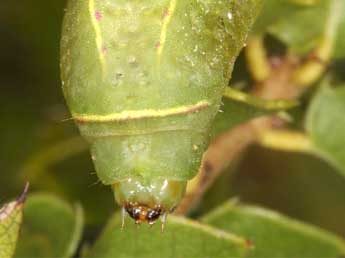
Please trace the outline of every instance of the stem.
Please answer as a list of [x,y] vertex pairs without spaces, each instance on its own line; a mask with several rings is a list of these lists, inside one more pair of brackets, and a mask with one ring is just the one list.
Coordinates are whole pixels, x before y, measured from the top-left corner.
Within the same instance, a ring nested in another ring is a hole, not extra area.
[[308,136],[302,133],[293,131],[285,130],[267,130],[262,132],[258,140],[258,141],[262,146],[278,150],[296,152],[300,152],[309,153],[313,151],[312,144]]
[[[204,156],[201,169],[198,175],[189,184],[186,195],[176,212],[180,214],[186,214],[200,201],[204,193],[211,187],[214,182],[229,164],[236,161],[241,152],[251,145],[257,143],[259,138],[262,134],[262,132],[283,127],[286,123],[286,119],[281,119],[274,116],[268,116],[255,119],[239,125],[227,132],[217,137],[215,141],[211,144]],[[291,83],[291,75],[295,68],[295,60],[290,56],[286,56],[279,64],[264,82],[255,84],[252,89],[250,98],[255,96],[259,99],[272,100],[281,99],[293,101],[303,93],[295,84]],[[234,99],[243,99],[248,100],[247,95],[237,91],[229,89],[226,95]]]
[[266,50],[264,46],[263,37],[262,35],[256,35],[249,38],[247,45],[245,49],[245,54],[247,61],[248,69],[252,76],[255,81],[260,82],[264,81],[265,80],[270,76],[271,72],[271,67],[268,59],[267,56]]
[[243,92],[230,87],[226,87],[223,96],[224,97],[231,99],[251,105],[258,108],[266,110],[279,110],[292,108],[298,106],[298,101],[294,100],[286,100],[282,99],[276,100],[269,100],[254,96],[254,95],[246,93]]
[[[345,1],[333,0],[327,25],[324,36],[319,45],[314,51],[315,57],[296,69],[296,65],[298,65],[298,60],[295,56],[287,55],[275,66],[270,66],[263,43],[262,37],[257,36],[250,39],[246,51],[246,56],[249,69],[253,77],[257,82],[252,89],[252,94],[259,98],[256,98],[230,88],[226,90],[225,96],[236,100],[263,107],[275,108],[280,105],[267,104],[266,100],[261,102],[262,99],[267,99],[275,101],[281,99],[293,101],[299,98],[304,93],[304,85],[308,86],[320,77],[326,68],[324,64],[330,60],[334,45],[338,28],[340,12]],[[315,153],[312,148],[310,140],[304,134],[290,131],[277,131],[277,128],[283,128],[287,121],[271,116],[251,120],[232,129],[228,132],[218,137],[211,145],[205,154],[203,160],[203,164],[197,177],[191,181],[187,190],[187,195],[178,208],[177,213],[182,214],[186,214],[197,204],[204,194],[218,177],[229,163],[234,162],[240,153],[251,144],[260,143],[267,147],[288,151],[293,151]],[[301,0],[300,3],[306,4],[308,1]],[[319,61],[322,60],[323,64]]]
[[199,202],[203,195],[223,171],[230,162],[236,159],[243,150],[255,141],[256,137],[255,129],[252,125],[253,121],[249,121],[234,128],[230,131],[218,137],[210,146],[204,156],[201,169],[195,178],[188,183],[187,189],[185,197],[178,207],[176,211],[177,214],[186,214]]
[[307,88],[316,82],[322,75],[327,68],[327,64],[330,60],[332,56],[335,45],[338,30],[341,19],[341,14],[342,6],[342,1],[337,0],[333,0],[330,5],[328,19],[325,28],[324,33],[320,40],[318,46],[314,50],[310,58],[302,65],[296,70],[293,76],[293,81],[299,86],[303,88]]
[[319,0],[289,0],[292,2],[299,5],[304,6],[311,6],[316,4],[316,2],[317,4]]

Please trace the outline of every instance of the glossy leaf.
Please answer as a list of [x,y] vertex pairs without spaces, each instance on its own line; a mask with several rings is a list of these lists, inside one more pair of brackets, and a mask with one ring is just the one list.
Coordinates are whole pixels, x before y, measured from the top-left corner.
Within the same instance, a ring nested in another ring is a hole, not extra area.
[[344,28],[345,24],[345,18],[340,15],[344,13],[345,9],[345,2],[336,0],[330,0],[314,1],[315,3],[308,5],[296,4],[296,1],[278,0],[267,0],[256,24],[255,32],[258,33],[268,32],[275,36],[287,45],[290,51],[300,54],[305,54],[309,52],[316,46],[327,31],[333,28],[329,28],[335,25],[331,20],[338,15],[340,19],[339,24],[336,29],[334,54],[337,58],[345,56],[344,45],[345,47],[345,32]]
[[75,253],[79,243],[82,234],[83,224],[83,213],[81,207],[76,204],[74,208],[65,202],[54,196],[42,194],[36,194],[28,198],[26,208],[25,206],[24,221],[22,231],[15,257],[43,257],[72,257]]
[[287,17],[287,15],[291,15],[298,11],[305,9],[307,7],[303,6],[297,5],[291,1],[283,0],[265,0],[262,10],[254,26],[253,32],[256,33],[261,34],[268,31],[271,27]]
[[227,203],[204,217],[202,221],[226,231],[245,236],[251,241],[254,247],[250,252],[248,257],[298,257],[302,258],[307,257],[339,257],[345,254],[345,242],[339,238],[321,229],[297,221],[286,217],[275,212],[261,208],[252,206],[235,205],[232,201]]
[[23,212],[23,203],[20,199],[19,201],[15,201],[4,205],[0,210],[0,258],[10,258],[12,257],[16,247],[20,226],[22,222]]
[[322,87],[314,98],[308,110],[306,122],[306,128],[317,153],[328,160],[334,165],[345,175],[345,153],[344,149],[345,143],[345,121],[344,117],[345,111],[345,85],[340,86],[332,89],[327,81]]
[[154,225],[151,229],[146,225],[142,225],[138,230],[132,222],[127,224],[122,232],[119,213],[111,219],[101,236],[92,249],[88,252],[87,257],[105,257],[109,258],[114,257],[187,257],[243,257],[248,251],[250,247],[245,239],[223,231],[186,219],[178,217],[170,216],[166,227],[164,233],[161,233],[160,225]]
[[275,112],[293,108],[297,106],[298,102],[294,101],[284,100],[266,100],[230,87],[227,87],[223,95],[222,105],[220,110],[215,119],[212,125],[212,129],[211,134],[213,137],[226,131],[240,124],[257,117],[267,115],[273,114]]
[[242,123],[254,118],[268,113],[268,112],[248,104],[231,99],[227,98],[223,98],[223,102],[220,111],[217,115],[212,125],[212,129],[211,134],[214,137]]

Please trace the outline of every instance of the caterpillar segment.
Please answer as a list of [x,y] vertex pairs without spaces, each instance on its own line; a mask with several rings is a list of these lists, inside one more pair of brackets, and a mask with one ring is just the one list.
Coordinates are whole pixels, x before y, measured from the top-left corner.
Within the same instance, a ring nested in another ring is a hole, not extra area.
[[219,109],[223,92],[229,80],[235,59],[244,44],[250,27],[254,21],[260,6],[260,0],[89,0],[78,1],[70,0],[66,9],[61,42],[61,75],[64,95],[73,118],[79,129],[82,136],[89,142],[92,159],[99,178],[103,184],[111,186],[118,204],[123,207],[123,219],[126,213],[138,223],[153,224],[160,216],[165,224],[167,214],[172,212],[183,198],[187,183],[198,172],[203,154],[207,147],[209,132],[213,120]]

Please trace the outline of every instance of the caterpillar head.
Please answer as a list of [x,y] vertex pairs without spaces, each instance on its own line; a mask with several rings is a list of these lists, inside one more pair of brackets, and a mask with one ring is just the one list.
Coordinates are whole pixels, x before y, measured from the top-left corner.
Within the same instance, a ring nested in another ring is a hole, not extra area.
[[131,218],[134,219],[136,224],[146,223],[153,225],[161,216],[162,220],[162,227],[164,227],[167,214],[173,212],[176,207],[184,195],[187,183],[183,181],[164,179],[159,178],[152,181],[147,181],[143,178],[129,178],[125,180],[117,182],[112,185],[116,200],[123,209],[122,218],[123,216],[123,223],[127,212]]
[[130,216],[132,218],[138,223],[142,222],[146,222],[150,224],[154,224],[157,219],[162,215],[162,209],[159,204],[153,208],[149,207],[148,206],[136,203],[128,203],[127,205],[126,203],[124,208],[125,210]]

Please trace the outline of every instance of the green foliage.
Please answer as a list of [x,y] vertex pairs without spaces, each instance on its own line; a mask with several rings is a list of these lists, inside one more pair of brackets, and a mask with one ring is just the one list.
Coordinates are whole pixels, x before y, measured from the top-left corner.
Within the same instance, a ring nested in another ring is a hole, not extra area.
[[317,93],[312,102],[307,113],[306,126],[309,135],[318,154],[326,159],[336,166],[339,171],[345,176],[345,153],[344,149],[345,143],[345,121],[344,117],[345,111],[345,84],[337,85],[332,85],[338,87],[331,88],[330,81],[328,80],[322,84],[320,89]]
[[266,115],[273,114],[281,110],[285,110],[290,109],[297,106],[299,104],[295,101],[281,100],[267,100],[259,98],[231,88],[227,87],[223,95],[222,104],[218,114],[213,122],[212,127],[211,135],[214,137],[224,132],[229,130],[237,125],[241,124],[254,118]]
[[[345,10],[345,5],[344,1],[334,0],[330,0],[314,1],[315,3],[308,5],[297,5],[294,1],[282,0],[266,0],[263,10],[256,24],[255,33],[261,33],[268,32],[280,40],[292,51],[301,54],[306,54],[318,45],[325,35],[330,33],[336,33],[335,45],[333,50],[335,58],[343,58],[345,55],[344,51],[345,47],[344,35],[345,17],[342,15]],[[335,30],[334,32],[330,31]]]
[[160,231],[159,227],[149,228],[145,226],[139,229],[132,223],[125,228],[124,232],[120,232],[120,214],[115,215],[108,224],[93,248],[87,253],[86,257],[175,257],[182,254],[188,257],[307,257],[338,257],[345,254],[345,241],[323,230],[290,219],[271,211],[256,207],[237,205],[229,202],[200,219],[204,224],[172,216],[169,220],[168,226],[163,234]]
[[17,248],[15,257],[43,257],[57,257],[66,258],[73,257],[79,245],[83,231],[84,221],[82,208],[77,203],[73,208],[69,204],[54,196],[46,194],[36,194],[29,197],[26,204],[20,240]]
[[5,204],[1,209],[0,207],[0,257],[5,258],[10,258],[13,256],[16,246],[18,238],[21,222],[22,224],[23,212],[23,203],[16,201]]
[[223,230],[246,237],[252,242],[254,247],[250,251],[247,257],[321,257],[339,257],[345,254],[345,240],[336,237],[323,230],[293,220],[279,214],[259,207],[249,206],[237,205],[232,202],[228,202],[212,212],[203,217],[202,221]]
[[121,231],[120,216],[118,213],[110,221],[93,248],[87,253],[86,257],[177,257],[182,255],[185,257],[243,257],[249,251],[250,247],[245,239],[194,221],[178,217],[170,216],[168,225],[163,234],[158,224],[151,228],[145,224],[139,228],[130,221],[123,231]]
[[222,105],[220,111],[217,115],[212,125],[212,129],[211,133],[213,137],[225,132],[239,124],[247,121],[253,118],[261,116],[269,113],[264,111],[266,110],[261,110],[247,103],[240,102],[232,99],[227,98],[223,98]]
[[[127,218],[125,230],[121,232],[120,217],[118,213],[112,217],[102,233],[98,233],[113,206],[110,190],[99,185],[84,143],[70,120],[60,122],[69,117],[63,105],[58,80],[58,41],[64,1],[23,0],[21,6],[15,1],[5,0],[0,9],[1,34],[6,40],[0,42],[2,63],[0,73],[2,113],[0,123],[0,152],[2,171],[0,175],[0,201],[16,192],[27,179],[33,184],[32,192],[49,190],[50,194],[32,194],[24,206],[13,201],[0,210],[0,258],[23,257],[151,257],[156,256],[183,257],[341,257],[345,255],[345,241],[339,237],[345,235],[345,189],[344,184],[345,164],[345,118],[344,61],[345,53],[345,0],[267,0],[252,33],[263,36],[270,35],[265,42],[269,56],[276,56],[282,47],[290,55],[302,61],[301,57],[313,56],[323,40],[330,40],[332,58],[319,58],[336,80],[325,80],[317,90],[310,87],[308,93],[293,101],[300,104],[297,115],[288,116],[291,128],[298,131],[309,141],[316,156],[278,152],[257,147],[232,162],[230,167],[210,190],[193,213],[193,219],[170,216],[163,235],[158,224],[150,228],[145,225],[138,228]],[[252,95],[247,89],[223,97],[221,106],[211,127],[213,137],[254,118],[271,114],[291,108],[291,102],[267,101]],[[142,83],[142,92],[147,91],[145,74],[140,72],[140,66],[124,72],[130,77],[117,78],[116,73],[110,75],[107,86],[123,86],[124,79]],[[176,60],[175,68],[188,70],[191,76],[180,81],[196,87],[197,75],[204,76],[207,72],[199,66],[192,67],[193,60]],[[189,37],[182,34],[169,46],[171,55],[163,57],[171,60],[188,49]],[[240,56],[236,63],[234,77],[245,85],[253,84],[245,72],[244,57]],[[99,62],[92,63],[77,81],[98,86],[101,80],[82,80],[99,71]],[[135,123],[119,128],[121,133],[131,130],[154,128],[161,122],[142,125]],[[184,157],[185,148],[178,144],[172,136],[159,140],[161,146],[156,153],[160,157],[169,139],[183,150],[179,153]],[[132,60],[128,52],[121,52],[120,60],[112,58],[122,70]],[[235,195],[256,205],[250,206],[228,202],[218,207],[220,203]],[[74,57],[79,58],[79,50],[90,50],[89,46],[96,43],[92,40],[83,40]],[[138,50],[140,44],[134,44],[130,51],[136,52],[146,63],[149,52]],[[165,79],[169,93],[164,103],[173,97],[170,93],[175,87],[173,81]],[[85,222],[80,204],[72,206],[63,200],[80,200],[85,210]],[[211,43],[200,38],[191,43],[213,48]],[[131,83],[128,97],[130,104],[137,105]],[[218,8],[216,13],[229,20],[227,8]],[[89,17],[84,17],[90,23],[72,36],[83,35],[88,26],[92,26]],[[99,93],[89,95],[96,100],[90,108],[98,108]],[[112,39],[116,36],[111,25],[111,30],[103,38]],[[180,53],[172,54],[176,44],[182,45]],[[199,3],[219,3],[222,7],[225,2],[200,0]],[[211,63],[210,56],[195,59]],[[196,119],[193,129],[205,121]],[[83,69],[87,63],[80,62],[76,69]],[[109,151],[109,155],[117,158],[119,152]],[[189,94],[181,97],[192,99],[198,95]],[[232,20],[237,17],[236,8],[231,13]],[[242,37],[240,27],[235,26],[234,30]],[[178,164],[165,152],[173,166]],[[229,61],[229,53],[224,51],[223,58]],[[322,162],[321,158],[329,161],[333,168]],[[132,40],[139,40],[138,35],[131,35]],[[99,131],[84,124],[87,130]],[[91,59],[99,55],[92,50]],[[106,11],[110,16],[115,15],[110,9]],[[110,50],[116,43],[105,46]],[[156,105],[163,99],[158,95]],[[178,0],[182,5],[189,1]],[[169,76],[173,78],[177,73],[172,72]],[[166,66],[165,71],[175,71]],[[144,27],[149,34],[151,27]],[[118,163],[113,159],[113,168]],[[261,208],[266,205],[270,210]],[[146,1],[154,4],[158,1]]]

